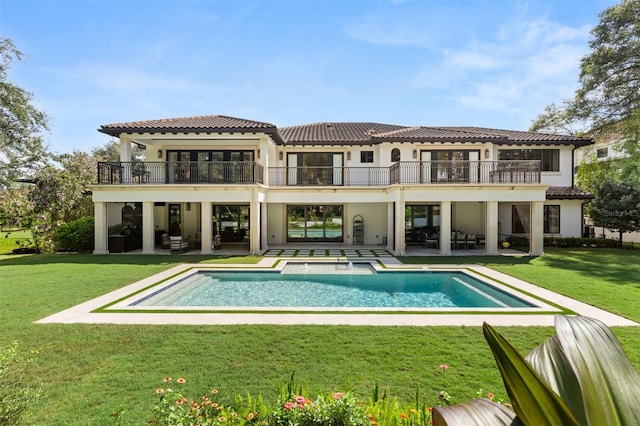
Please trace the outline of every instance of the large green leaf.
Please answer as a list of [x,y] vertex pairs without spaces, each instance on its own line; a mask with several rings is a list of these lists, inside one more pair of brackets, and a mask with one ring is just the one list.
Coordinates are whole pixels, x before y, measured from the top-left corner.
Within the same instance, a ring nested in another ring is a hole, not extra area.
[[563,351],[579,382],[588,425],[635,425],[640,424],[640,378],[617,339],[605,324],[598,320],[582,316],[572,317],[557,315],[555,319],[556,330]]
[[582,425],[587,425],[587,420],[582,395],[579,382],[571,366],[562,349],[558,336],[556,334],[532,350],[525,358],[533,368],[541,377],[563,400]]
[[483,331],[486,339],[493,353],[504,382],[505,387],[513,405],[518,418],[526,425],[556,425],[561,426],[578,425],[578,421],[564,402],[536,372],[507,340],[488,324],[484,322]]
[[507,425],[514,426],[522,424],[512,411],[501,405],[486,399],[476,399],[468,402],[446,407],[433,407],[433,426],[454,426],[458,425],[462,426],[477,425],[492,425],[496,426]]

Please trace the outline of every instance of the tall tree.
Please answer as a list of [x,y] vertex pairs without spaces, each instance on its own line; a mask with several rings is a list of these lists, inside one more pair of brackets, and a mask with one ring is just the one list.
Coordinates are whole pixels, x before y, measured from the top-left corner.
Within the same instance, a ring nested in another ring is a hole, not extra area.
[[7,80],[7,72],[13,61],[22,61],[23,55],[8,38],[0,38],[0,189],[9,187],[19,178],[31,178],[37,170],[46,164],[49,156],[43,141],[42,133],[49,130],[47,115],[33,106],[33,94],[15,85]]
[[561,106],[551,105],[545,108],[545,112],[536,118],[531,128],[534,131],[556,131],[585,126],[592,131],[601,129],[615,123],[626,120],[636,111],[640,109],[640,0],[622,0],[621,3],[604,10],[600,15],[600,22],[591,30],[590,53],[581,60],[580,69],[579,86],[573,99],[565,100]]
[[595,196],[590,204],[589,209],[590,215],[596,225],[602,226],[613,232],[618,232],[620,245],[622,245],[622,240],[624,232],[629,232],[640,231],[640,189],[626,183],[610,182],[604,182],[599,186],[595,192]]

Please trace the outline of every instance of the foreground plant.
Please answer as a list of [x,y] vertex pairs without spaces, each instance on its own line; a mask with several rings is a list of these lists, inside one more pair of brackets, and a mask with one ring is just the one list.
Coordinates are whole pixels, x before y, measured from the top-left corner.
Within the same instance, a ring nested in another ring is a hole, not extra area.
[[625,425],[640,424],[640,377],[616,338],[606,325],[595,319],[580,316],[575,317],[556,315],[555,320],[556,334],[530,352],[526,359],[502,336],[492,327],[485,323],[483,327],[484,334],[496,360],[515,413],[504,406],[485,399],[479,399],[449,407],[434,407],[434,425],[472,425],[476,424],[509,425],[519,424],[576,425]]
[[5,347],[0,348],[0,425],[15,425],[31,415],[29,410],[42,395],[42,391],[39,387],[35,387],[28,384],[27,376],[30,364],[34,362],[35,358],[26,357],[17,351],[17,343],[13,343]]

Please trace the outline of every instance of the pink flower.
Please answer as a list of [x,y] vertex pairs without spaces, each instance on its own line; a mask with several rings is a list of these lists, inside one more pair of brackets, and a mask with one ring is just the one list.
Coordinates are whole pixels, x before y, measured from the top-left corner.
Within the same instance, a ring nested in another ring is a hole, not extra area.
[[333,395],[333,399],[335,400],[339,400],[341,397],[342,399],[343,393],[341,392],[335,392]]
[[448,365],[444,364],[442,364],[438,367],[442,370],[445,370],[449,368]]
[[183,384],[187,381],[183,378],[179,378],[178,380],[177,378],[177,383],[182,384]]
[[293,409],[294,403],[289,401],[285,403],[283,407],[286,410],[290,410],[292,407]]
[[170,377],[166,377],[162,380],[165,382],[171,382],[172,380],[172,378]]
[[495,397],[493,393],[490,392],[488,393],[487,394],[488,399],[493,400]]
[[295,402],[299,404],[304,404],[306,400],[306,398],[302,396],[296,396],[295,398]]

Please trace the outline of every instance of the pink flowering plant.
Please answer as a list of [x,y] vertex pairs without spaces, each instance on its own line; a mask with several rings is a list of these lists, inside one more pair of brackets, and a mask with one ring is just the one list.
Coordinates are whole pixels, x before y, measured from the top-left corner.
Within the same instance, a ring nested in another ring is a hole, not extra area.
[[[265,424],[259,411],[246,408],[239,410],[231,406],[226,406],[220,401],[218,389],[213,389],[207,394],[203,395],[199,398],[188,398],[182,386],[187,382],[183,377],[175,380],[167,376],[163,381],[163,386],[156,389],[155,393],[159,396],[159,400],[153,411],[153,417],[149,422],[150,424],[169,425],[197,425],[206,426],[229,425],[248,425],[252,424],[261,425]],[[180,385],[180,389],[173,389],[173,383]]]
[[364,425],[368,426],[372,424],[363,403],[359,402],[351,393],[335,392],[329,395],[316,397],[313,401],[302,395],[291,395],[277,401],[276,407],[271,414],[269,424],[276,426],[282,426],[297,425],[301,426],[322,425],[331,426]]

